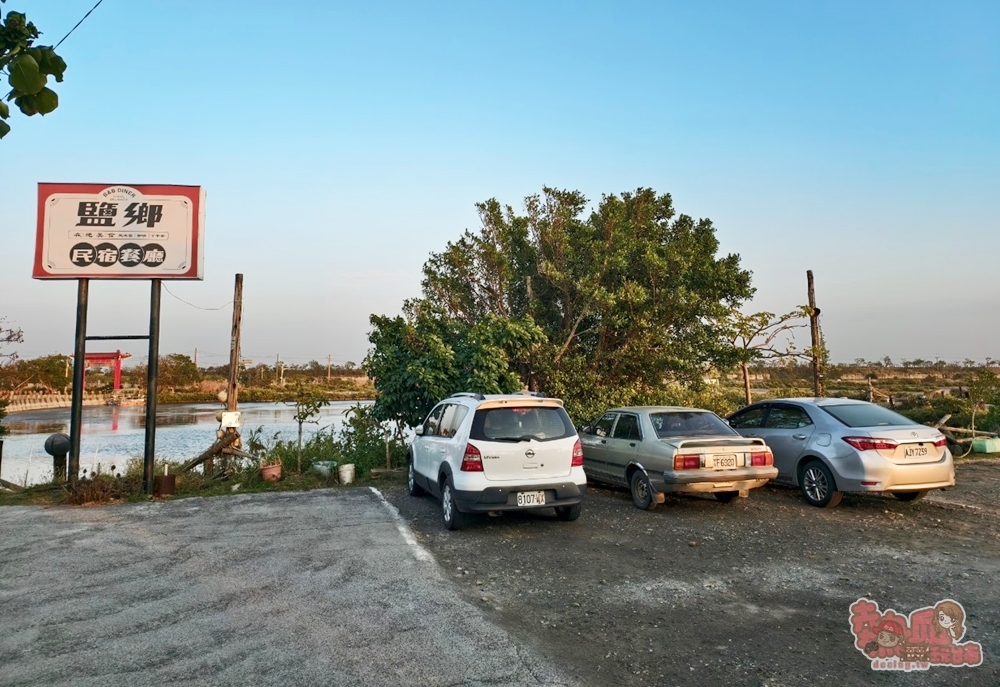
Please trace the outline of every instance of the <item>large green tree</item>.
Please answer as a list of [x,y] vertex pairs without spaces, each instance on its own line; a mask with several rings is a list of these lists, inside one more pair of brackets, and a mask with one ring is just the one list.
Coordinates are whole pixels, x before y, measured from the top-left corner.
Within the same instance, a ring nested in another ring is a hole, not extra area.
[[[726,336],[726,317],[753,295],[749,272],[740,268],[739,255],[718,256],[718,241],[711,221],[676,213],[670,196],[645,188],[617,195],[605,195],[595,209],[588,211],[588,201],[580,192],[545,188],[541,194],[527,197],[522,214],[494,199],[477,205],[482,225],[432,255],[424,266],[423,297],[396,326],[413,325],[415,330],[389,344],[383,330],[391,321],[373,317],[371,361],[392,358],[415,372],[422,369],[418,352],[433,344],[420,333],[434,327],[419,324],[418,312],[445,330],[464,331],[516,321],[538,331],[531,345],[501,357],[521,385],[564,398],[571,413],[584,420],[606,404],[663,401],[665,381],[698,382],[709,365],[732,366],[739,358]],[[407,378],[415,393],[409,417],[426,411],[442,391],[472,390],[461,377],[448,376],[446,368],[435,373],[436,385],[427,385],[416,373]],[[381,399],[386,382],[380,375],[386,367],[368,365]],[[386,401],[378,410],[385,415],[401,411]],[[461,338],[444,336],[439,339],[446,349]]]
[[10,11],[0,25],[0,73],[7,78],[9,90],[0,101],[0,139],[10,131],[10,126],[7,122],[10,112],[8,103],[13,101],[20,111],[27,116],[48,114],[58,107],[58,96],[48,85],[49,76],[62,83],[66,63],[51,46],[40,46],[35,44],[41,33],[23,13]]

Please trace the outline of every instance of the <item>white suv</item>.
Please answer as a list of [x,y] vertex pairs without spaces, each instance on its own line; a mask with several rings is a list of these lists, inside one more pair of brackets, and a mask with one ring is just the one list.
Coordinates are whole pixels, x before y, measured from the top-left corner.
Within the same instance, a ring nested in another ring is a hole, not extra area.
[[554,507],[558,519],[569,521],[579,518],[586,485],[581,442],[561,400],[528,394],[490,395],[459,393],[446,398],[434,407],[422,425],[415,428],[416,436],[408,449],[408,490],[413,497],[429,492],[441,499],[444,524],[450,531],[461,527],[467,513]]

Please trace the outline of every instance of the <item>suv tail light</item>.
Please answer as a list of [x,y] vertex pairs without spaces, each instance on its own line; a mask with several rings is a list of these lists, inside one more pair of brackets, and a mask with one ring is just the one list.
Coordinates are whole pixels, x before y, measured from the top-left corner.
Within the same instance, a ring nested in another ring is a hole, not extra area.
[[572,460],[571,467],[582,467],[584,458],[583,457],[582,444],[580,439],[578,438],[574,445],[572,453]]
[[897,441],[890,439],[863,437],[843,437],[843,440],[853,447],[861,451],[872,450],[894,450],[899,446]]
[[484,469],[481,454],[477,448],[471,444],[467,444],[460,468],[461,471],[474,472],[482,472]]
[[767,451],[768,452],[752,452],[750,456],[750,463],[752,467],[767,466],[771,466],[773,463],[773,456],[771,452]]
[[698,454],[689,455],[677,454],[674,459],[674,470],[697,469],[701,467],[701,456]]
[[947,445],[947,441],[946,437],[942,436],[934,441],[933,443],[934,447],[943,448]]

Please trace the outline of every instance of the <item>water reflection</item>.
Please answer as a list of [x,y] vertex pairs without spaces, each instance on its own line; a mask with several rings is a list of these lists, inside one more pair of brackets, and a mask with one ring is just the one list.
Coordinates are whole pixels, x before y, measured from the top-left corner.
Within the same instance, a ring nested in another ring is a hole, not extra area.
[[[126,460],[142,458],[144,442],[145,410],[144,406],[90,406],[83,409],[80,451],[81,469],[95,470],[100,464],[105,471],[113,462],[120,470]],[[43,450],[44,441],[51,433],[70,433],[70,409],[49,409],[14,414],[7,417],[3,425],[10,430],[10,435],[4,438],[0,468],[0,477],[15,483],[36,483],[50,479],[52,460]],[[219,404],[160,405],[157,410],[156,458],[182,461],[196,456],[213,442],[218,424],[216,414],[220,409]],[[262,426],[267,437],[279,431],[281,439],[293,439],[298,430],[293,418],[295,408],[281,404],[258,403],[241,405],[244,437],[255,427]],[[354,402],[336,402],[323,409],[317,424],[304,424],[303,431],[306,437],[321,428],[339,429],[343,420],[343,414],[353,406]]]

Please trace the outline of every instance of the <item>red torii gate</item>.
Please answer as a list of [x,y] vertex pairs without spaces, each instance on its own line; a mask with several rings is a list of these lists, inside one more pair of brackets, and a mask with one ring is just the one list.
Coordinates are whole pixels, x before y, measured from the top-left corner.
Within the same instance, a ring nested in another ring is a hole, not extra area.
[[121,368],[122,360],[131,357],[132,354],[118,350],[114,352],[90,353],[85,353],[85,369],[89,369],[93,365],[98,365],[114,363],[113,391],[118,391],[121,386]]

